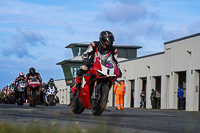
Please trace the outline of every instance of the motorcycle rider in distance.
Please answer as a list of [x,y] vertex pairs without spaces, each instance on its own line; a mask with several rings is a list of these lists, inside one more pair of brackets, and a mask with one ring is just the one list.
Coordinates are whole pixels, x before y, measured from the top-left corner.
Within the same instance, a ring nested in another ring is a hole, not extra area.
[[[83,64],[79,70],[77,72],[77,76],[75,80],[75,84],[72,88],[73,98],[76,95],[77,91],[81,89],[82,81],[83,76],[89,71],[89,67],[93,66],[93,64],[96,60],[96,58],[105,53],[107,53],[111,52],[113,59],[113,60],[118,67],[119,68],[119,66],[117,59],[117,50],[113,45],[114,40],[115,42],[114,35],[109,31],[102,31],[99,36],[99,41],[95,41],[91,43],[90,44],[86,51],[82,54]],[[120,72],[120,76],[121,78],[121,73],[120,68],[119,70]]]
[[25,80],[24,73],[22,71],[20,74],[19,72],[19,77],[16,78],[14,82],[15,86],[16,85],[22,80],[26,81]]
[[46,83],[45,88],[47,90],[49,86],[53,85],[55,88],[57,94],[57,87],[55,85],[54,80],[55,79],[51,78],[50,77],[49,82]]
[[[47,81],[47,84],[45,86],[46,92],[49,86],[50,88],[51,85],[54,86],[55,90],[56,90],[56,94],[57,94],[57,87],[55,85],[54,80],[55,79],[51,78],[50,78],[48,83]],[[56,95],[55,96],[56,99]],[[54,102],[55,102],[55,101],[54,100]]]
[[40,74],[35,71],[35,68],[31,67],[29,70],[29,73],[27,73],[26,78],[26,83],[29,79],[33,79],[34,78],[39,80],[40,84],[42,84],[42,80]]
[[[29,70],[29,73],[26,74],[26,81],[27,83],[29,79],[38,79],[40,83],[41,84],[42,84],[42,80],[40,74],[35,71],[35,68],[31,67]],[[25,96],[27,100],[27,91],[28,91],[26,86]]]
[[3,92],[5,96],[5,98],[4,98],[7,103],[8,94],[9,90],[9,83],[7,86],[3,88]]
[[[20,81],[25,81],[27,79],[24,77],[24,73],[22,71],[20,74],[19,72],[19,77],[16,78],[14,82],[14,89],[16,96],[16,100],[18,97],[17,89],[17,85],[18,85]],[[26,89],[25,91],[25,96],[26,94]]]

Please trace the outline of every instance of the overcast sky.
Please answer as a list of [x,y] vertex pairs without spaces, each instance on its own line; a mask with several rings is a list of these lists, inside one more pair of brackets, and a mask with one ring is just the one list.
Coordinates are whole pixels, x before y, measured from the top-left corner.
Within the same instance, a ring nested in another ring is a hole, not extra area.
[[98,40],[99,34],[102,30],[108,30],[112,31],[115,37],[115,43],[120,43],[125,44],[142,46],[143,48],[138,50],[138,56],[141,56],[164,51],[164,42],[194,34],[200,32],[200,0],[134,0],[54,0],[0,0],[0,89],[14,81],[20,72],[28,73],[29,67],[34,67],[41,75],[44,82],[47,82],[52,76],[55,80],[64,78],[61,66],[55,64],[59,62],[72,57],[71,49],[67,49],[64,47],[71,43],[82,42],[90,42]]

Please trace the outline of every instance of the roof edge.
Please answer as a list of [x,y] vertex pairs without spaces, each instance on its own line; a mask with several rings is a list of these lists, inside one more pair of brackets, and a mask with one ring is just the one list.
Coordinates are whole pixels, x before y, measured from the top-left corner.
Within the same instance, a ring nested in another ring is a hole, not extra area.
[[179,41],[187,39],[198,36],[200,36],[200,33],[196,33],[196,34],[191,35],[177,39],[166,42],[163,44],[165,45]]
[[[143,47],[136,45],[132,45],[122,44],[114,43],[113,46],[117,48],[125,48],[138,49]],[[84,42],[80,43],[72,43],[66,46],[65,48],[72,48],[76,46],[83,47],[88,47],[90,43],[88,42]]]
[[152,54],[139,57],[135,58],[133,58],[126,60],[120,61],[119,63],[130,61],[144,58],[158,55],[163,54],[164,54],[164,51],[162,52]]
[[65,63],[82,63],[84,61],[82,60],[66,60],[62,61],[58,63],[55,64],[57,65],[63,65]]

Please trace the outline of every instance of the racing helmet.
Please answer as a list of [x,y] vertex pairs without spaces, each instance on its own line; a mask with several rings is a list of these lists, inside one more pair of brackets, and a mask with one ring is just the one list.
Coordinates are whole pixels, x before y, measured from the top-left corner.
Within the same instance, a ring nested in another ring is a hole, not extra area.
[[114,40],[115,42],[114,35],[111,33],[113,32],[107,31],[102,31],[99,36],[99,40],[102,47],[106,50],[110,49],[112,47]]
[[54,83],[54,79],[52,78],[50,78],[49,81],[50,84],[53,84]]
[[24,77],[24,73],[22,72],[20,73],[19,74],[20,77]]
[[50,77],[49,82],[54,82],[54,80],[55,79],[51,78]]
[[29,69],[29,73],[32,75],[35,74],[35,67],[34,69],[33,67]]

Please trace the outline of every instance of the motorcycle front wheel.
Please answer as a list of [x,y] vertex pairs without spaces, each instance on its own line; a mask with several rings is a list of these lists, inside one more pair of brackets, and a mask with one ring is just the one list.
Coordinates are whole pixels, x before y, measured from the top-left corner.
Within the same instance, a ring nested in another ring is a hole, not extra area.
[[100,116],[103,112],[106,106],[108,100],[109,88],[107,85],[103,84],[101,88],[100,96],[100,100],[96,99],[93,99],[92,102],[92,114],[95,116]]
[[30,102],[30,106],[32,107],[36,107],[36,99],[37,99],[36,95],[36,91],[32,91],[32,98]]
[[24,100],[24,94],[22,94],[18,97],[20,97],[20,99],[18,99],[18,105],[19,105],[23,106]]
[[72,99],[71,104],[71,109],[74,114],[80,114],[84,111],[85,107],[84,109],[80,100],[76,95],[75,98]]
[[54,99],[54,95],[50,95],[49,98],[49,105],[52,106],[53,104]]

